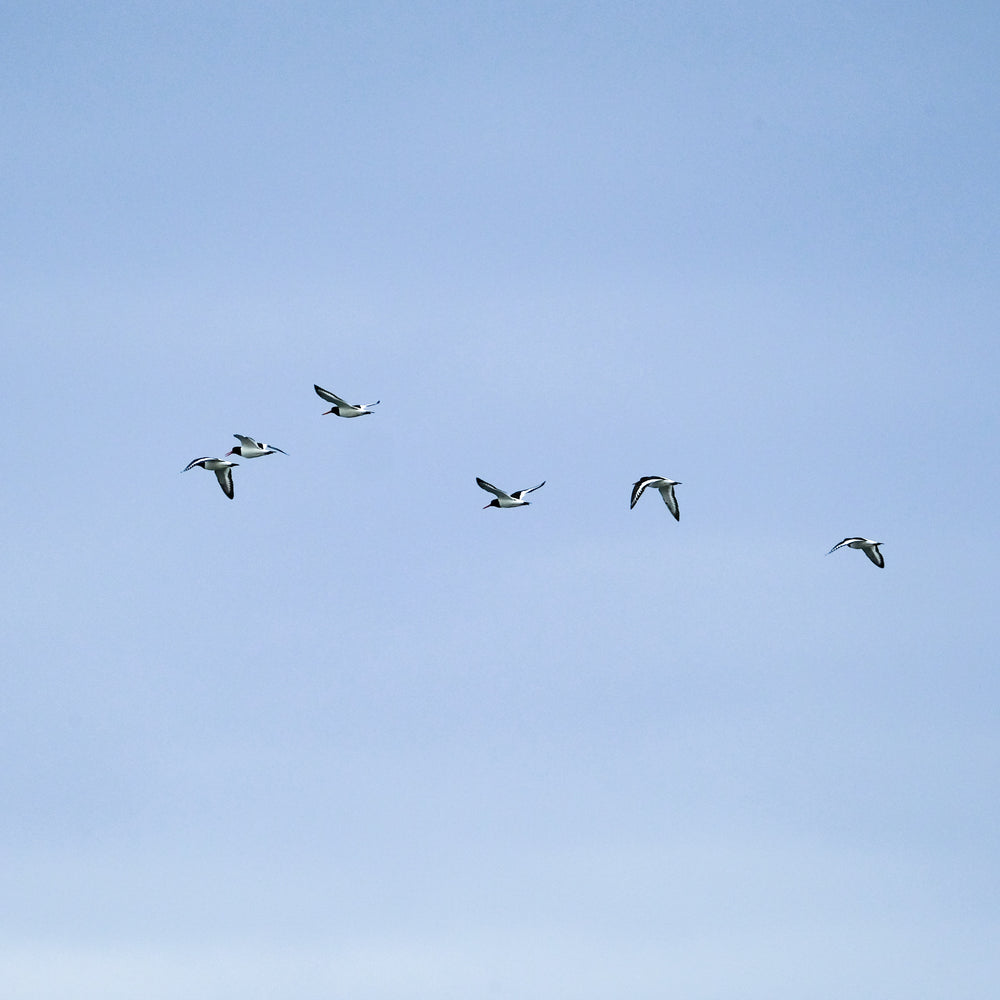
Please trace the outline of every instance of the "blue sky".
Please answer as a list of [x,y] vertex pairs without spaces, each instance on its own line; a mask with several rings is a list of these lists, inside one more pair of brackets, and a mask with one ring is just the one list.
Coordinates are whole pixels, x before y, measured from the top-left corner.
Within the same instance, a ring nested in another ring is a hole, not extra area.
[[[998,679],[995,616],[998,254],[997,11],[989,4],[165,4],[33,4],[3,7],[0,132],[6,416],[4,697],[0,701],[1,977],[10,1000],[415,998],[840,1000],[846,995],[981,1000],[997,982]],[[289,452],[240,464],[233,503],[190,459],[227,452],[239,431]],[[527,510],[485,511],[476,475],[513,490],[548,481]],[[678,524],[653,492],[629,511],[630,483],[652,473],[680,480]],[[371,421],[324,417],[312,383],[379,406]],[[824,552],[851,534],[884,541],[884,572],[855,551]]]

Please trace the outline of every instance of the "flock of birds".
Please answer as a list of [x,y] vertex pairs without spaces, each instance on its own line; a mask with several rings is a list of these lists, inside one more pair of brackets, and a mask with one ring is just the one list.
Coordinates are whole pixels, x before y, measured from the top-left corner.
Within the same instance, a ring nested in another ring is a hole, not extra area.
[[[288,454],[281,449],[244,435],[234,434],[241,444],[227,452],[225,458],[201,457],[192,460],[182,472],[198,467],[215,473],[220,486],[229,499],[235,498],[232,471],[239,463],[227,460],[232,454],[244,459],[252,459],[275,453]],[[647,487],[658,490],[666,506],[676,520],[680,520],[679,506],[674,489],[680,482],[660,476],[645,476],[633,484],[630,507],[634,508]],[[501,509],[527,506],[530,502],[525,497],[545,485],[545,481],[533,487],[508,493],[478,477],[477,485],[486,492],[492,493],[494,497],[483,509],[493,508]],[[315,393],[332,407],[322,415],[335,415],[346,419],[372,414],[371,408],[379,403],[351,404],[329,391],[314,384]],[[878,568],[884,568],[884,559],[879,549],[881,542],[861,537],[847,537],[833,547],[827,555],[844,547],[861,550]]]

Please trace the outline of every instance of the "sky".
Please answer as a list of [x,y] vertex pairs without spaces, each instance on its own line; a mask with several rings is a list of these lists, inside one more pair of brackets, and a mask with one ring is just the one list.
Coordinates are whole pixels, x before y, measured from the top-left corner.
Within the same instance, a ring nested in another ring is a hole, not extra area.
[[[0,219],[5,449],[0,803],[0,979],[6,1000],[507,1000],[840,1000],[844,997],[983,1000],[1000,977],[996,528],[1000,284],[997,6],[980,3],[6,3],[0,6]],[[233,502],[190,459],[225,454],[239,432],[287,451],[238,464]],[[679,523],[651,491],[630,511],[631,483],[648,474],[678,479]],[[521,510],[485,510],[477,475],[509,491],[547,482]],[[382,401],[369,419],[326,417],[315,382],[353,401]],[[826,551],[854,534],[883,542],[884,571],[853,550]]]

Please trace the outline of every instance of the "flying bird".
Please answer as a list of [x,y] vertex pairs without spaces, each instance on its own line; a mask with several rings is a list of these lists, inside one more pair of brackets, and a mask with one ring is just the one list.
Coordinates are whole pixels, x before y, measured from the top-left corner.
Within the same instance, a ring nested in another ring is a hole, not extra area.
[[833,547],[827,554],[828,555],[837,550],[845,546],[855,549],[861,549],[872,562],[880,568],[885,568],[884,558],[879,550],[879,546],[883,543],[860,537],[848,537]]
[[314,384],[314,389],[317,395],[324,400],[332,404],[332,408],[321,415],[333,414],[341,417],[350,418],[370,414],[373,406],[378,405],[380,400],[373,403],[361,404],[350,404],[333,393]]
[[257,441],[250,437],[237,434],[233,434],[242,443],[225,454],[226,456],[235,455],[246,459],[250,459],[278,452],[287,455],[282,449]]
[[229,499],[234,499],[234,489],[231,469],[240,463],[231,463],[223,459],[207,457],[202,457],[191,461],[182,472],[188,471],[197,465],[209,471],[214,472],[221,488]]
[[545,481],[529,489],[520,490],[510,494],[505,492],[477,477],[476,482],[483,490],[495,494],[495,498],[489,504],[485,505],[483,509],[491,507],[499,508],[509,508],[529,505],[530,502],[524,499],[526,495],[540,488],[545,485]]
[[651,487],[657,489],[674,518],[679,521],[679,508],[674,489],[675,485],[681,485],[681,483],[670,479],[656,476],[647,476],[634,483],[631,497],[630,510],[634,507],[647,487]]

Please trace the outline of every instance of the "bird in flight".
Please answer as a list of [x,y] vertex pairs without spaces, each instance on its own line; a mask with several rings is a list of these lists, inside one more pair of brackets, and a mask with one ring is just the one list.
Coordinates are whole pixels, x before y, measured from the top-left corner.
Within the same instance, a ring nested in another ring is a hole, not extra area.
[[257,441],[250,437],[237,434],[233,434],[242,443],[225,454],[226,456],[235,455],[247,459],[259,457],[277,452],[288,455],[282,449]]
[[848,537],[833,547],[827,554],[828,555],[837,550],[845,546],[855,549],[861,549],[872,562],[880,568],[885,568],[884,558],[879,550],[879,546],[883,543],[860,537]]
[[234,499],[234,490],[232,474],[232,468],[239,464],[230,462],[223,459],[208,457],[201,457],[191,461],[182,472],[188,471],[197,465],[209,471],[214,472],[221,488],[229,499]]
[[634,507],[647,487],[651,487],[657,489],[674,518],[679,521],[679,508],[674,489],[675,485],[681,485],[681,483],[670,479],[656,476],[646,476],[634,483],[631,497],[630,510]]
[[491,507],[499,508],[509,508],[529,505],[529,501],[523,497],[545,485],[545,481],[532,488],[517,491],[509,494],[477,477],[476,482],[482,489],[495,495],[495,497],[489,504],[485,505],[483,509]]
[[350,404],[333,393],[314,384],[314,389],[317,395],[324,400],[332,404],[331,410],[325,411],[323,415],[333,414],[341,417],[350,418],[370,414],[373,406],[378,405],[380,400],[373,403],[363,404]]

